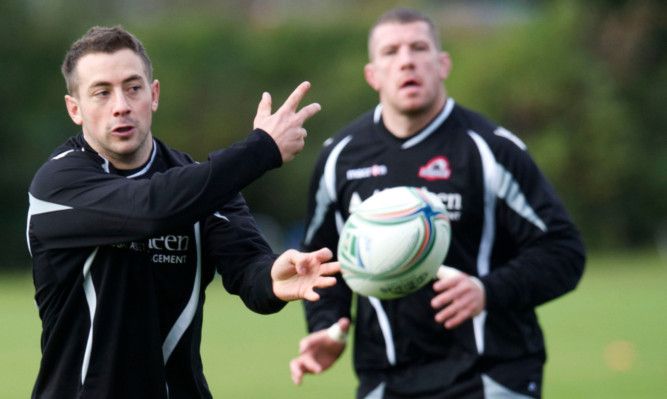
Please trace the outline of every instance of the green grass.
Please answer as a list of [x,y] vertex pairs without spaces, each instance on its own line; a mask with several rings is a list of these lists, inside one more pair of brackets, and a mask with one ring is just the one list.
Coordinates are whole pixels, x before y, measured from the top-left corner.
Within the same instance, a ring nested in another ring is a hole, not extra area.
[[[667,289],[667,264],[652,253],[591,255],[585,275],[577,290],[540,308],[539,315],[545,332],[549,354],[545,378],[544,397],[548,399],[561,398],[660,398],[667,388]],[[211,390],[216,398],[352,398],[357,383],[352,372],[350,351],[330,370],[319,376],[307,376],[300,388],[291,384],[288,361],[297,354],[298,342],[305,330],[300,303],[291,303],[280,313],[268,316],[257,315],[247,310],[238,298],[228,295],[216,279],[208,289],[202,348],[204,368]],[[33,300],[33,288],[29,274],[0,274],[0,397],[9,399],[29,397],[39,363],[40,324]]]

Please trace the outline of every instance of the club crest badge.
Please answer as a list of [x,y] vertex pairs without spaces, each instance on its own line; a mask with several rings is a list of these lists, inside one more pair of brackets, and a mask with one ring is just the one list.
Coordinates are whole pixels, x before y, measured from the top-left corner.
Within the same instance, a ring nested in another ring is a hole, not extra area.
[[439,156],[432,159],[424,166],[420,167],[418,176],[425,179],[429,181],[440,180],[445,180],[449,179],[451,175],[451,171],[449,161],[445,156]]

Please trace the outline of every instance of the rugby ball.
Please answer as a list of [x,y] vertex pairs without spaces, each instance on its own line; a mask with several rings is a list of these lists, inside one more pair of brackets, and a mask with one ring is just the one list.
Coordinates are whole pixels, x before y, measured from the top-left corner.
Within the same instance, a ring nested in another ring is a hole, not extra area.
[[343,278],[352,290],[364,296],[382,299],[391,299],[401,297],[417,290],[433,279],[439,266],[443,263],[449,248],[451,233],[451,226],[446,208],[436,195],[424,189],[412,187],[400,186],[378,192],[362,202],[346,221],[340,235],[337,252]]

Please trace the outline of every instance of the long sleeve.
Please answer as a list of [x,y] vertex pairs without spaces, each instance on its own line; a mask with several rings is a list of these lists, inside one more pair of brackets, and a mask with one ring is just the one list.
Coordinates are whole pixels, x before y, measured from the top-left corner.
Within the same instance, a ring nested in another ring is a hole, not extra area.
[[516,256],[481,279],[486,287],[488,309],[515,308],[519,309],[532,308],[557,297],[575,288],[583,272],[585,260],[584,247],[578,232],[560,199],[527,152],[504,139],[491,140],[491,150],[494,155],[493,172],[495,184],[491,185],[497,205],[494,254],[515,252]]
[[28,227],[30,248],[52,249],[102,245],[147,237],[165,230],[191,222],[212,213],[232,198],[244,187],[267,171],[280,165],[281,161],[278,150],[270,136],[261,131],[255,131],[245,140],[226,149],[213,152],[207,162],[171,168],[163,173],[156,173],[149,179],[135,180],[104,172],[99,156],[88,151],[72,151],[49,161],[38,171],[30,187],[30,205]]
[[216,269],[221,276],[225,289],[232,294],[239,295],[248,308],[258,313],[265,314],[277,312],[287,304],[275,296],[272,285],[271,268],[277,256],[272,251],[270,247],[259,230],[242,196],[239,194],[218,212],[208,218],[204,232],[207,257],[216,265]]

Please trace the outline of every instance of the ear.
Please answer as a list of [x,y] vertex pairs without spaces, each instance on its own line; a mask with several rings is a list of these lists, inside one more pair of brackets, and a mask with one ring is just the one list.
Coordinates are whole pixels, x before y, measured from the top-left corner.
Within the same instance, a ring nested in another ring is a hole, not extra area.
[[82,120],[80,109],[77,101],[75,97],[69,95],[65,95],[66,107],[69,115],[73,122],[77,125],[82,125],[83,121]]
[[370,62],[364,66],[364,74],[366,82],[376,91],[379,91],[380,87],[379,86],[375,75],[375,71],[373,66]]
[[151,85],[152,101],[151,108],[153,112],[157,111],[159,102],[160,86],[160,84],[158,80],[154,80]]
[[439,58],[440,67],[440,71],[439,75],[440,77],[443,81],[448,78],[449,75],[451,71],[452,65],[451,59],[449,53],[445,52],[441,52]]

